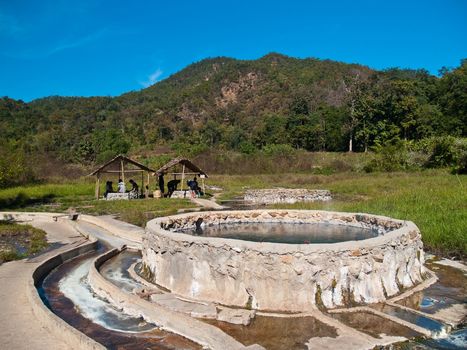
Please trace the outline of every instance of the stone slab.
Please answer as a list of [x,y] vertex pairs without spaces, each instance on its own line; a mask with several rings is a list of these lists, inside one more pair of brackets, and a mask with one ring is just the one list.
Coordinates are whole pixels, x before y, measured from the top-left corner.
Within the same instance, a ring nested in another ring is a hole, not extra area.
[[255,317],[255,310],[238,309],[234,309],[222,307],[219,307],[219,312],[217,316],[217,320],[240,325],[248,326],[253,318]]

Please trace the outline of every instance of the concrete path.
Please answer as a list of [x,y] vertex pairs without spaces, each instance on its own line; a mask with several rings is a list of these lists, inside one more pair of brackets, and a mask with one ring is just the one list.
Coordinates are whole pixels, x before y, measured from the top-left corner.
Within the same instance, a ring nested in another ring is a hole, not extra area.
[[67,223],[61,220],[54,222],[51,217],[40,217],[27,224],[46,230],[48,241],[64,244],[59,248],[29,260],[23,260],[10,262],[0,265],[0,348],[4,349],[27,350],[44,349],[55,350],[67,349],[70,347],[58,339],[38,322],[29,303],[27,295],[27,285],[32,275],[33,270],[47,257],[85,242],[82,236]]
[[104,231],[111,236],[117,237],[127,242],[127,246],[133,248],[137,249],[141,249],[142,239],[144,233],[144,229],[140,227],[115,219],[112,215],[95,216],[87,215],[80,215],[77,222],[86,222],[94,225],[104,229]]
[[214,201],[206,199],[198,198],[191,198],[191,201],[196,204],[205,208],[212,209],[220,210],[225,208],[224,206],[220,205]]
[[78,219],[78,220],[75,224],[75,228],[81,233],[86,236],[90,235],[113,248],[120,248],[124,245],[129,246],[129,247],[133,246],[134,242],[111,234],[109,231],[100,226]]

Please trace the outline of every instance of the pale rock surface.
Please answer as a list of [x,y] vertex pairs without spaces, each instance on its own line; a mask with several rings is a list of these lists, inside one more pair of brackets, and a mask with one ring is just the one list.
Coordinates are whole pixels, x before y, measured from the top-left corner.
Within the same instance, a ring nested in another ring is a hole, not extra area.
[[217,320],[227,322],[229,323],[242,325],[246,326],[250,324],[251,320],[255,315],[255,310],[238,309],[234,309],[222,307],[219,307],[220,310],[217,316]]
[[332,199],[329,191],[325,190],[292,189],[279,188],[273,189],[247,190],[244,196],[245,201],[262,204],[291,203],[317,201],[327,201]]
[[[244,308],[250,305],[252,309],[302,312],[315,309],[317,304],[330,308],[346,306],[353,301],[360,303],[378,303],[401,292],[400,287],[410,288],[426,279],[420,232],[413,223],[364,214],[353,214],[311,211],[277,210],[257,210],[250,211],[199,212],[152,220],[148,224],[143,241],[143,262],[153,275],[153,281],[176,294],[192,299],[212,302]],[[196,221],[201,219],[204,225],[215,225],[238,222],[282,222],[309,223],[324,222],[376,229],[381,232],[381,236],[361,241],[352,241],[330,244],[291,244],[263,243],[206,237],[198,237],[171,231],[193,227]]]

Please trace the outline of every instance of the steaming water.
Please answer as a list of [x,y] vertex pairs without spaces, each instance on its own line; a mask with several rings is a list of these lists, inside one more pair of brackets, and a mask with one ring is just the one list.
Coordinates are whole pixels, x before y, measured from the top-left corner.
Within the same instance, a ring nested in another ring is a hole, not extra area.
[[290,244],[327,243],[334,243],[346,241],[357,241],[375,237],[379,235],[377,230],[351,226],[322,223],[312,224],[290,223],[236,223],[234,224],[226,224],[207,226],[197,229],[192,229],[180,230],[179,232],[200,236],[225,238],[258,242],[286,243]]
[[137,318],[127,315],[116,309],[110,304],[95,295],[90,288],[87,282],[87,277],[93,258],[84,261],[69,272],[59,283],[59,289],[66,297],[72,301],[80,313],[86,318],[108,329],[125,332],[143,332],[155,328],[155,326],[146,322],[140,318]]

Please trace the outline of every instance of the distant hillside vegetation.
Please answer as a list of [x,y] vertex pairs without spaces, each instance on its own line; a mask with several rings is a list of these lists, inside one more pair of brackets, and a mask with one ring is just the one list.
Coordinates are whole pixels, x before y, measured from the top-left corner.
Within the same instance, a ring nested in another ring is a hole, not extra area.
[[425,70],[395,70],[377,71],[361,65],[309,58],[299,59],[272,53],[257,60],[239,60],[223,57],[206,59],[190,65],[181,71],[148,88],[114,97],[48,97],[26,103],[5,97],[0,100],[0,113],[1,147],[33,154],[45,154],[66,162],[90,164],[108,159],[118,153],[134,153],[149,152],[157,147],[169,146],[176,152],[195,154],[210,148],[234,150],[247,154],[271,145],[317,151],[346,151],[350,148],[357,151],[394,144],[402,140],[417,140],[438,135],[467,136],[467,61],[463,60],[458,68],[444,71],[440,78],[431,75]]

